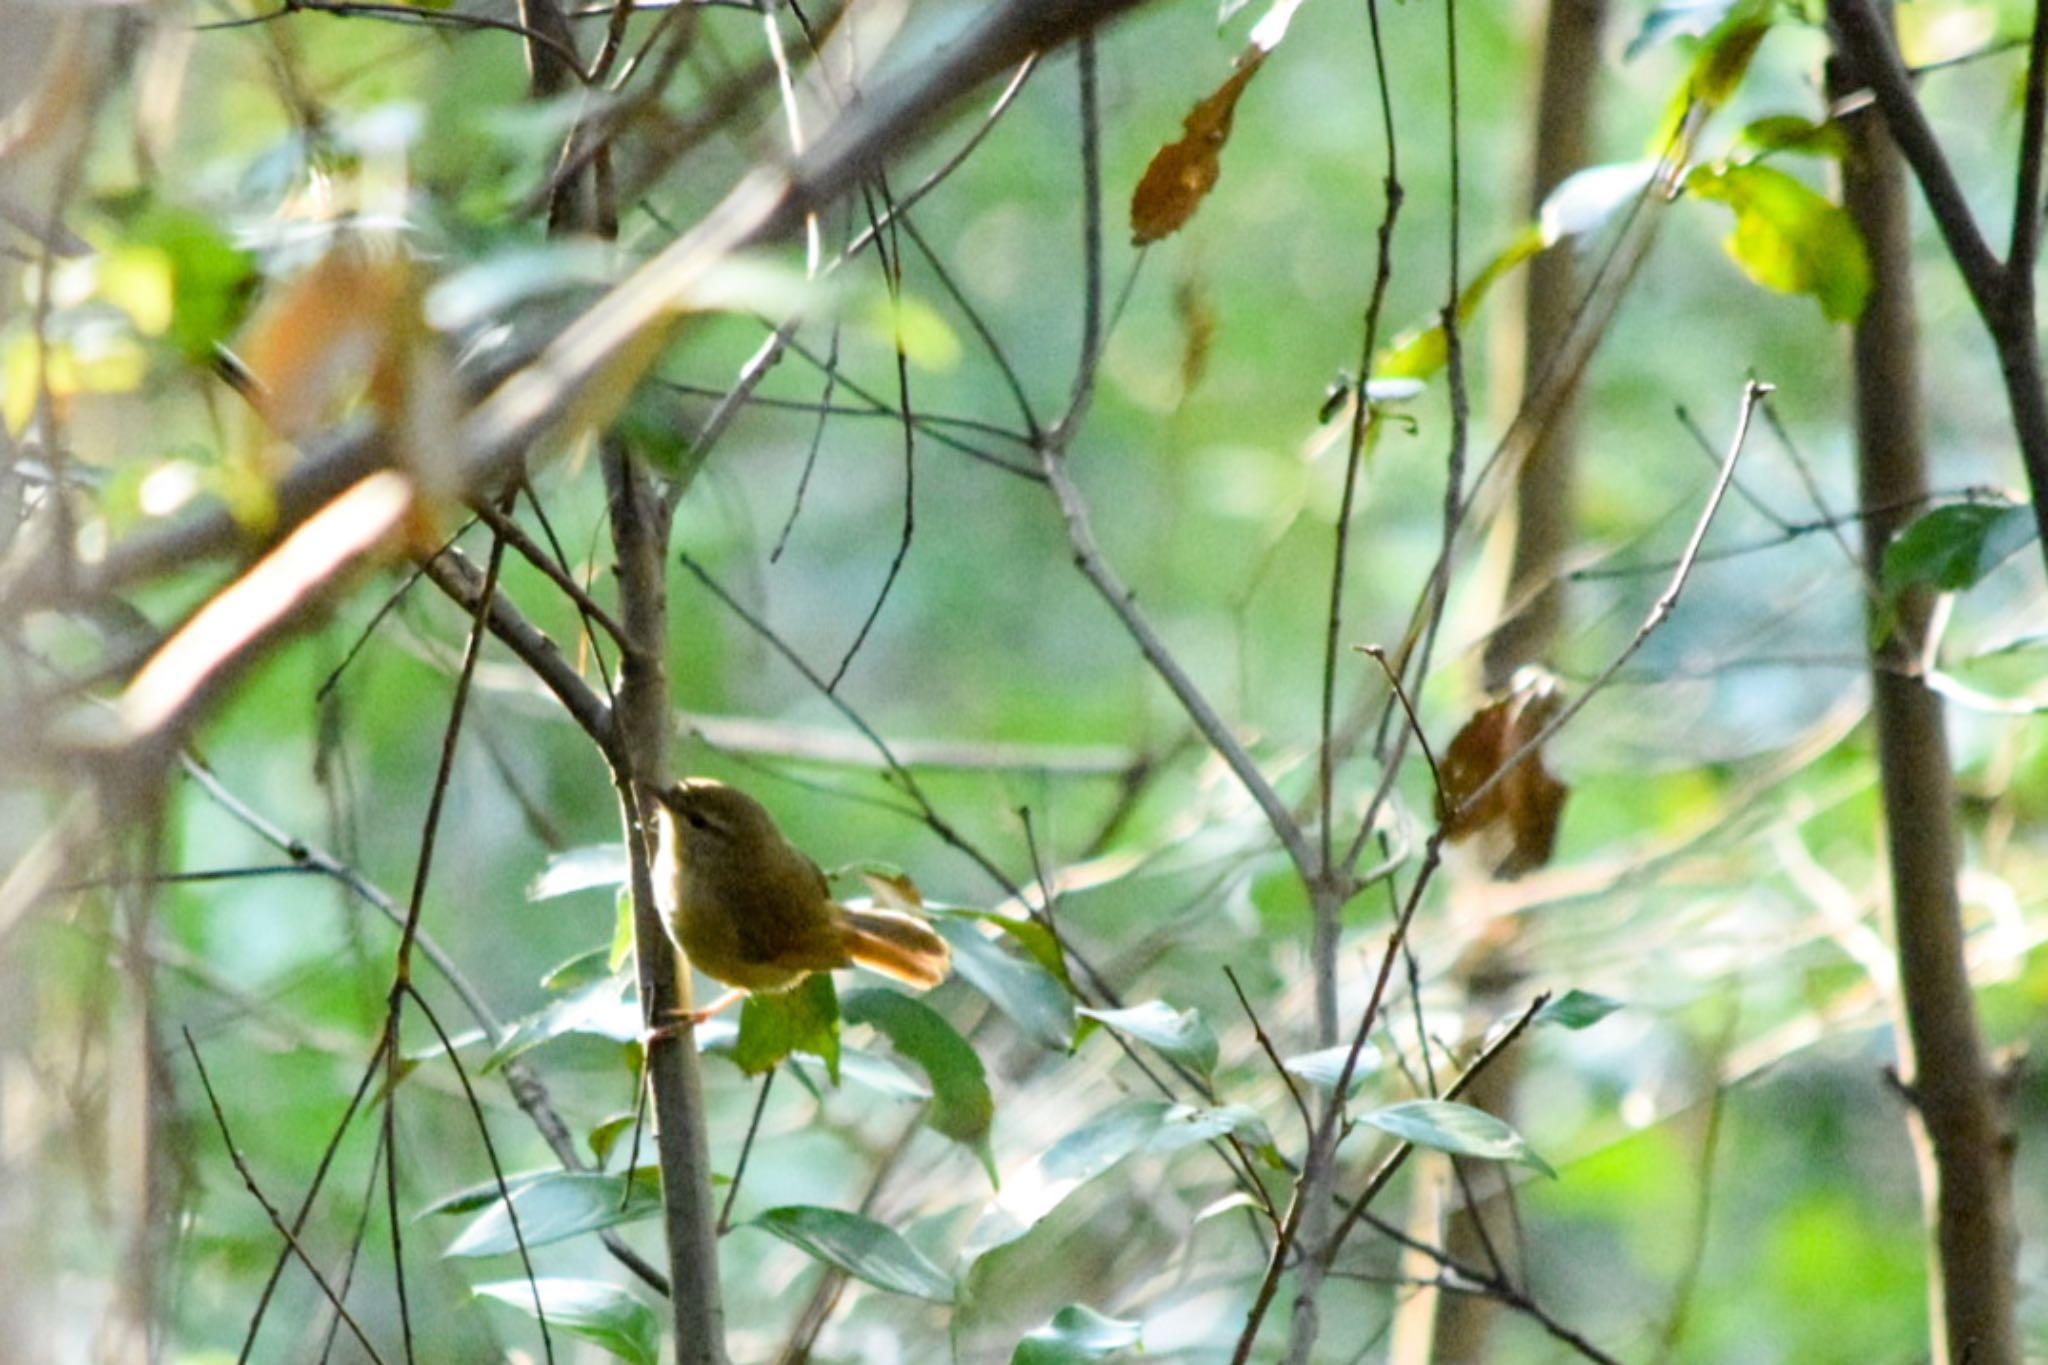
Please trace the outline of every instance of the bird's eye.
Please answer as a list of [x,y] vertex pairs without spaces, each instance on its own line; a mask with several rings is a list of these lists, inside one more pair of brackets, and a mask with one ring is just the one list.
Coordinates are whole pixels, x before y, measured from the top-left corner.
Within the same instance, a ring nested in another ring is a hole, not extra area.
[[693,810],[685,812],[684,819],[694,828],[701,830],[710,828],[710,822],[699,812]]

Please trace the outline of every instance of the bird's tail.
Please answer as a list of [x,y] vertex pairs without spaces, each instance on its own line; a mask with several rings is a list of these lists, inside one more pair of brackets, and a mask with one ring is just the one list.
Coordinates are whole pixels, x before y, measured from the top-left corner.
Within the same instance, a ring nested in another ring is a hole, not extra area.
[[842,908],[841,926],[847,953],[858,964],[921,989],[932,988],[944,980],[950,968],[950,950],[946,942],[923,920],[892,910]]

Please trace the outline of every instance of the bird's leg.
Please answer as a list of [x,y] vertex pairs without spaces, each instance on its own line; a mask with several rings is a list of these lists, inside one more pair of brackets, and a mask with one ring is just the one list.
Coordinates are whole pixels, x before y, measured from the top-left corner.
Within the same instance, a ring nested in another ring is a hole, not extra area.
[[670,1012],[669,1021],[647,1030],[642,1036],[643,1045],[657,1041],[681,1036],[684,1031],[702,1024],[747,996],[750,992],[735,988],[727,991],[709,1006],[691,1011],[676,1010]]

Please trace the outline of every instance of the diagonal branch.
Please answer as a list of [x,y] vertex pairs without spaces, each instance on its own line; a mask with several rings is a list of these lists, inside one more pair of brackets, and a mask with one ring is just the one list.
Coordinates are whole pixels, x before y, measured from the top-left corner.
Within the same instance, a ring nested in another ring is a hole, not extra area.
[[1852,62],[1857,77],[1868,85],[1891,128],[1893,136],[1919,182],[1936,223],[1978,309],[1988,317],[1998,309],[2006,286],[2006,267],[1999,262],[1978,227],[1965,196],[1912,88],[1911,80],[1872,0],[1827,0],[1828,19],[1840,51]]

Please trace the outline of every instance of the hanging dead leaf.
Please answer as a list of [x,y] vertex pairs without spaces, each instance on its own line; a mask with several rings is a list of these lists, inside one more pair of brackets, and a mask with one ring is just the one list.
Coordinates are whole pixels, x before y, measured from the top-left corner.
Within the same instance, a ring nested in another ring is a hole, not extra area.
[[1511,693],[1476,712],[1451,743],[1440,764],[1439,817],[1451,842],[1462,843],[1481,834],[1495,876],[1512,879],[1546,864],[1551,857],[1568,786],[1547,772],[1540,748],[1503,773],[1504,765],[1522,751],[1563,708],[1564,700],[1550,675],[1528,670]]
[[1266,51],[1255,44],[1241,55],[1234,71],[1218,89],[1195,105],[1183,122],[1183,136],[1156,153],[1134,191],[1131,209],[1133,244],[1141,246],[1161,239],[1180,229],[1192,216],[1220,177],[1220,152],[1229,138],[1236,105],[1248,82],[1266,57]]

